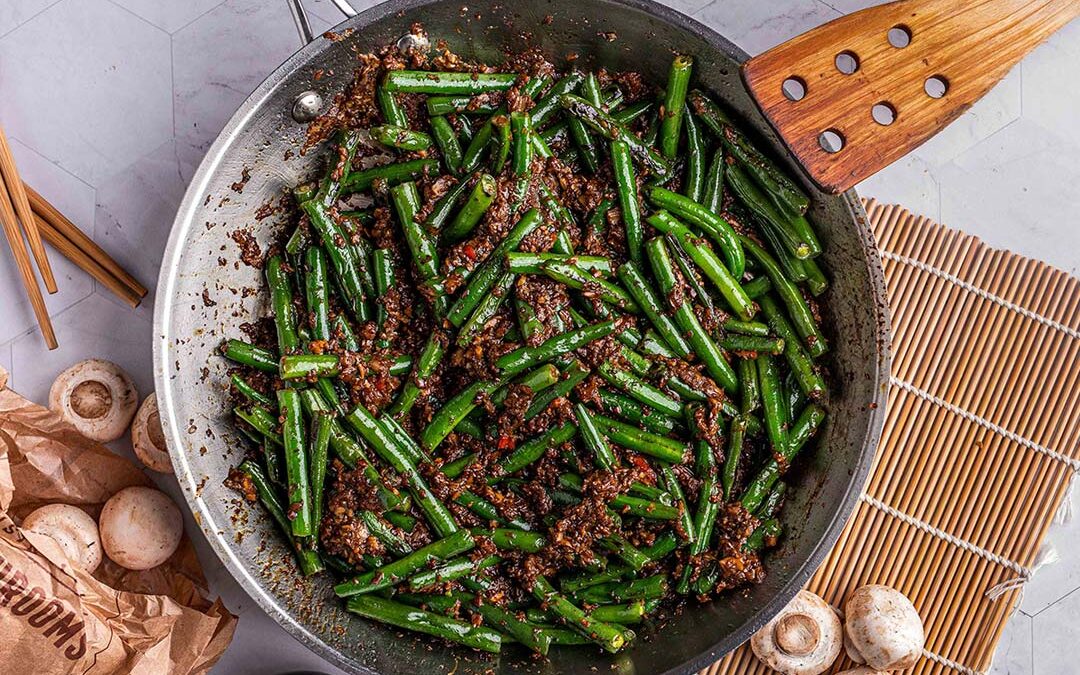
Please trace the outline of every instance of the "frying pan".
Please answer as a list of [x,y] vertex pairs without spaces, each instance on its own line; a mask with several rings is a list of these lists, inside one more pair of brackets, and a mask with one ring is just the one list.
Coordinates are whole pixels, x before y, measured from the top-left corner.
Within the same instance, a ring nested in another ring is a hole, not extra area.
[[[707,27],[652,0],[392,0],[346,19],[331,38],[317,37],[277,69],[243,103],[212,146],[193,179],[177,215],[163,260],[155,318],[154,364],[158,398],[175,471],[195,517],[223,565],[266,612],[309,648],[346,670],[359,673],[484,672],[605,673],[614,663],[622,673],[694,672],[738,646],[785,605],[806,582],[839,537],[864,485],[883,423],[889,360],[887,306],[881,266],[863,211],[853,190],[832,194],[859,176],[816,171],[781,101],[767,102],[767,71],[756,71],[757,79],[741,76],[749,55]],[[765,554],[765,582],[706,604],[693,604],[623,654],[607,658],[590,649],[555,649],[547,661],[538,661],[511,647],[497,659],[431,643],[347,614],[333,595],[328,578],[300,579],[287,546],[260,509],[246,506],[221,481],[240,460],[245,446],[229,419],[226,365],[216,352],[223,338],[239,336],[241,323],[266,314],[265,298],[242,290],[261,287],[260,270],[233,262],[239,257],[232,233],[249,229],[263,248],[275,235],[274,219],[257,220],[256,212],[320,169],[320,153],[300,154],[307,119],[347,85],[355,64],[354,51],[372,51],[403,36],[416,20],[466,58],[498,62],[504,51],[535,45],[557,61],[574,52],[581,67],[603,66],[641,71],[653,82],[664,82],[673,50],[694,55],[696,84],[721,99],[766,150],[799,176],[813,198],[811,215],[824,242],[823,264],[832,281],[824,301],[824,325],[832,346],[828,366],[832,376],[829,419],[819,433],[817,450],[799,463],[782,516],[785,532],[779,547]],[[829,76],[812,74],[818,63],[794,64],[801,70],[781,73],[782,61],[769,72],[797,75],[811,93],[820,86],[838,86]],[[839,124],[856,151],[863,147],[857,125]],[[824,157],[828,167],[844,158]],[[836,97],[865,95],[856,89]],[[963,82],[953,78],[962,97]]]

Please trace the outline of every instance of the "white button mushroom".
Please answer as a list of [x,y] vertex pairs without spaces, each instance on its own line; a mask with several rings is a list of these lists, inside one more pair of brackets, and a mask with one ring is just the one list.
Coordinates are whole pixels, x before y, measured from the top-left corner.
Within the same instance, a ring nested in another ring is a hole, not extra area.
[[925,639],[923,624],[917,610],[907,597],[895,589],[882,585],[868,585],[860,588],[850,595],[845,604],[845,644],[849,657],[857,663],[864,663],[876,670],[886,671],[907,669],[914,666],[922,655]]
[[153,488],[135,486],[123,489],[111,497],[103,507],[99,520],[101,539],[105,552],[112,561],[128,570],[146,570],[157,566],[166,561],[177,550],[183,531],[183,520],[179,510],[167,495]]
[[766,665],[784,675],[817,675],[829,669],[840,652],[842,640],[842,625],[833,610],[821,597],[802,589],[781,612],[751,637],[751,647],[756,656]]
[[840,672],[836,675],[888,675],[883,671],[878,671],[866,666],[858,666],[858,667]]
[[130,377],[116,364],[101,359],[89,359],[76,364],[61,373],[52,384],[49,397],[49,407],[56,411],[86,437],[102,442],[112,441],[122,436],[132,419],[138,402],[138,393]]
[[20,526],[23,531],[36,533],[53,539],[73,565],[92,574],[102,561],[102,549],[97,524],[92,517],[76,506],[64,504],[50,504],[38,508],[24,518]]
[[142,463],[152,470],[164,473],[174,473],[163,432],[155,394],[151,393],[143,402],[139,408],[132,423],[131,436],[134,451]]

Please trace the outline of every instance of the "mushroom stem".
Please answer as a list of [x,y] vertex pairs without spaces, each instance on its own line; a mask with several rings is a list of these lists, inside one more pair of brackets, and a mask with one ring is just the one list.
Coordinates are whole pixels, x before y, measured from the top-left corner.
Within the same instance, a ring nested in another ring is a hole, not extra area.
[[123,434],[131,420],[138,402],[138,395],[134,384],[129,376],[116,364],[101,359],[91,359],[77,363],[58,375],[50,390],[49,403],[51,409],[55,410],[85,436],[93,440],[104,442],[115,440]]
[[775,630],[775,640],[780,649],[793,656],[804,656],[813,652],[820,640],[821,634],[819,626],[812,616],[801,613],[793,613],[785,616],[777,622]]

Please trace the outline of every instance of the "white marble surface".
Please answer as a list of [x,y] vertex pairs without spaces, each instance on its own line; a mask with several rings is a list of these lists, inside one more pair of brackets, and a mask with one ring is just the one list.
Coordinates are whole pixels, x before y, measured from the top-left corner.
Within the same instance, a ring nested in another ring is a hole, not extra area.
[[[24,177],[109,250],[151,288],[175,209],[199,159],[238,102],[299,45],[283,0],[0,0],[0,119],[10,136]],[[1031,55],[992,92],[941,135],[860,187],[861,194],[896,203],[984,238],[988,243],[1045,260],[1075,274],[1080,263],[1080,236],[1075,207],[1080,201],[1080,117],[1080,23],[1076,22]],[[112,358],[130,372],[143,393],[152,387],[150,352],[152,298],[136,311],[124,306],[56,254],[51,256],[62,291],[48,300],[62,348],[45,352],[6,249],[0,257],[0,338],[0,364],[13,371],[13,386],[29,397],[43,402],[54,375],[82,357]],[[1080,602],[1080,524],[1057,526],[1052,534],[1063,560],[1037,574],[1005,634],[993,673],[1080,673],[1073,654]],[[672,5],[710,25],[754,54],[815,25],[876,2],[859,0],[669,0]],[[242,618],[234,643],[214,672],[238,675],[306,669],[338,672],[302,648],[255,607],[202,546],[211,585]],[[315,31],[321,31],[339,20],[330,0],[309,0]],[[180,498],[171,479],[158,479],[162,487]]]

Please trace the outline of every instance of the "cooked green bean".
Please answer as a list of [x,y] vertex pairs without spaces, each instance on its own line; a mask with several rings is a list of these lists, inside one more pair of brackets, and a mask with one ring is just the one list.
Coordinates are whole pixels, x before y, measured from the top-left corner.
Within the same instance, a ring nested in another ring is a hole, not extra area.
[[339,356],[332,354],[299,354],[283,356],[280,361],[280,377],[286,380],[313,377],[333,377],[339,374]]
[[676,55],[671,66],[663,106],[662,118],[659,132],[661,148],[664,156],[669,159],[673,159],[678,151],[679,141],[685,108],[685,102],[693,63],[693,59],[686,55]]
[[607,441],[596,425],[587,408],[579,402],[575,407],[575,415],[579,431],[585,443],[593,453],[597,466],[605,470],[610,471],[618,464],[618,460]]
[[392,92],[381,83],[376,89],[376,97],[385,122],[388,124],[400,127],[408,127],[408,118],[400,104]]
[[[648,199],[658,207],[664,209],[702,229],[720,248],[724,256],[727,268],[735,279],[741,278],[745,270],[745,258],[742,246],[731,224],[721,217],[690,198],[671,191],[659,186],[654,186],[647,193]],[[677,237],[680,230],[674,233]]]
[[508,252],[515,249],[523,239],[544,221],[536,208],[528,210],[500,243],[492,251],[487,260],[476,268],[471,275],[461,274],[470,278],[465,291],[451,307],[446,319],[456,326],[461,326],[477,305],[497,281],[502,271],[502,261]]
[[704,122],[724,143],[726,148],[745,166],[753,173],[755,178],[770,194],[774,194],[794,212],[805,213],[809,204],[809,197],[771,161],[751,145],[744,135],[735,128],[729,118],[716,104],[700,91],[694,91],[689,94],[689,99],[694,110]]
[[426,97],[426,108],[429,115],[433,117],[456,113],[461,113],[483,115],[489,115],[495,112],[499,106],[479,101],[470,95],[434,95]]
[[515,175],[520,176],[529,173],[532,156],[532,144],[530,139],[531,129],[531,117],[525,112],[511,112],[509,117],[511,132],[513,140],[512,165],[512,170]]
[[424,158],[377,166],[357,171],[350,172],[343,182],[341,191],[346,194],[364,191],[370,189],[376,181],[384,181],[388,187],[405,181],[412,180],[425,175],[429,172],[437,170],[438,164],[437,160]]
[[597,297],[623,310],[633,313],[637,313],[641,311],[627,291],[617,284],[600,277],[594,276],[587,271],[572,263],[549,259],[541,265],[541,269],[545,275],[569,287],[583,292],[586,297]]
[[305,264],[305,295],[310,319],[312,339],[325,341],[330,339],[329,299],[327,273],[327,266],[325,254],[320,247],[309,247],[305,252],[304,260]]
[[384,85],[387,90],[394,92],[448,95],[473,95],[495,91],[505,91],[513,86],[518,77],[516,74],[508,73],[433,72],[426,71],[395,70],[387,73]]
[[429,451],[433,450],[453,431],[455,426],[471,412],[478,404],[478,397],[490,394],[496,387],[498,383],[487,381],[480,381],[472,384],[465,388],[446,403],[435,415],[422,433],[420,443],[423,448]]
[[635,174],[631,160],[630,146],[623,140],[614,140],[611,144],[611,154],[621,216],[625,230],[626,244],[631,260],[640,264],[642,260],[643,229],[642,225],[640,201]]
[[543,265],[550,262],[572,265],[588,273],[597,272],[605,276],[610,276],[613,272],[611,259],[606,257],[555,253],[511,252],[506,255],[507,264],[509,271],[519,274],[543,274]]
[[723,207],[725,162],[723,148],[719,145],[714,153],[705,176],[703,193],[700,202],[706,209],[713,213],[720,213]]
[[730,166],[725,179],[741,202],[758,217],[768,222],[787,248],[796,258],[805,259],[820,255],[822,248],[804,216],[793,216],[784,212],[767,198],[749,176],[745,174],[739,166]]
[[594,415],[594,419],[599,427],[612,442],[638,452],[672,464],[681,463],[686,446],[680,441],[641,430],[629,425],[601,415]]
[[394,601],[371,595],[351,596],[346,603],[346,607],[350,612],[400,628],[423,633],[454,642],[476,649],[498,654],[501,648],[502,636],[497,632],[482,626],[474,626],[468,623],[414,608]]
[[[788,435],[788,440],[780,457],[785,469],[816,431],[825,417],[824,410],[815,404],[809,404],[792,426]],[[781,464],[775,459],[771,459],[759,472],[748,485],[740,501],[746,511],[755,512],[778,480],[782,472]]]
[[621,390],[642,403],[649,406],[658,412],[673,417],[682,416],[683,406],[658,388],[624,370],[616,367],[608,361],[601,364],[596,371],[609,384]]
[[684,358],[690,353],[691,347],[676,326],[674,321],[668,316],[660,300],[637,264],[631,260],[621,266],[618,271],[619,278],[635,302],[647,316],[667,345],[677,357]]
[[644,407],[637,401],[620,393],[601,388],[598,393],[605,410],[618,417],[640,426],[645,430],[660,435],[669,435],[673,430],[681,429],[681,425],[678,420],[667,415],[654,412]]
[[443,240],[449,242],[460,241],[469,235],[485,214],[496,196],[497,187],[494,178],[488,174],[482,174],[470,194],[466,202],[461,208],[448,226],[443,230],[442,235]]
[[535,128],[542,128],[549,119],[560,110],[560,96],[576,91],[585,79],[585,75],[581,71],[573,70],[553,85],[547,93],[537,101],[531,112],[531,125]]
[[781,354],[784,350],[785,344],[783,338],[778,338],[733,334],[728,334],[720,338],[717,342],[720,347],[731,351],[749,353],[765,353],[775,355]]
[[228,339],[223,345],[222,353],[229,359],[237,363],[251,367],[264,372],[277,372],[279,367],[277,357],[269,350],[235,339]]
[[552,337],[536,347],[522,347],[506,354],[496,361],[496,366],[508,377],[572,351],[611,334],[615,328],[614,321],[603,321]]
[[[741,415],[732,420],[729,435],[729,443],[721,476],[722,494],[725,502],[730,500],[735,482],[741,457],[743,452],[745,436],[747,428],[747,418]],[[751,367],[755,367],[753,361],[746,361]]]
[[752,302],[746,295],[738,281],[717,257],[706,242],[694,236],[687,227],[665,211],[659,211],[648,218],[648,222],[661,231],[672,235],[680,246],[717,288],[736,314],[744,320],[752,320],[755,310]]
[[745,247],[758,261],[764,269],[777,293],[786,306],[795,328],[801,340],[801,344],[806,347],[811,357],[819,357],[828,351],[828,346],[806,301],[795,285],[784,276],[775,260],[759,245],[747,237],[741,237]]
[[409,151],[416,151],[425,150],[431,146],[432,138],[428,134],[393,125],[385,124],[369,128],[370,136],[380,143],[386,146]]
[[582,610],[565,597],[558,593],[543,576],[537,576],[534,582],[532,592],[534,597],[559,617],[566,625],[612,653],[619,651],[626,642],[626,638],[621,630],[610,624],[592,619]]
[[297,558],[298,565],[304,576],[310,576],[323,570],[323,565],[317,552],[301,547],[294,537],[290,523],[273,487],[256,463],[250,460],[245,460],[238,468],[250,479],[259,499],[286,536]]
[[687,105],[683,113],[685,122],[687,142],[686,149],[686,165],[685,184],[683,188],[685,195],[694,202],[703,205],[705,195],[706,177],[706,162],[707,156],[706,147],[699,124]]
[[645,166],[660,179],[667,179],[671,172],[671,165],[649,143],[633,134],[621,123],[590,102],[576,96],[565,95],[560,98],[560,104],[572,114],[583,120],[586,124],[609,140],[625,142],[630,153],[637,161]]
[[345,421],[369,443],[379,457],[397,471],[405,480],[414,498],[437,533],[445,537],[457,531],[457,526],[450,512],[431,491],[413,463],[374,416],[362,405],[357,405],[351,413],[345,417]]
[[301,204],[311,223],[318,233],[336,276],[341,291],[340,295],[353,317],[360,321],[367,321],[369,317],[369,310],[367,302],[368,293],[359,269],[359,264],[353,248],[344,244],[349,241],[343,228],[332,217],[326,206],[313,199]]
[[265,267],[267,282],[271,292],[271,299],[277,336],[278,351],[282,354],[287,354],[298,348],[300,341],[297,331],[297,320],[291,284],[288,275],[284,270],[284,260],[279,256],[271,256],[267,261]]
[[429,119],[432,135],[438,147],[444,163],[451,173],[456,174],[460,172],[462,160],[462,149],[456,133],[448,120],[443,116],[434,116]]
[[295,389],[286,388],[277,390],[278,405],[282,420],[282,437],[284,452],[288,498],[288,512],[291,522],[291,529],[294,536],[305,537],[313,534],[312,521],[311,485],[309,479],[307,441],[303,423],[303,412],[299,394]]
[[[675,310],[674,317],[693,350],[701,360],[710,376],[724,389],[734,391],[738,384],[735,373],[719,348],[712,340],[701,325],[689,303],[685,299]],[[671,256],[663,239],[655,238],[647,242],[645,249],[655,277],[659,283],[661,294],[671,298],[677,282],[671,261]]]

